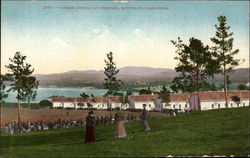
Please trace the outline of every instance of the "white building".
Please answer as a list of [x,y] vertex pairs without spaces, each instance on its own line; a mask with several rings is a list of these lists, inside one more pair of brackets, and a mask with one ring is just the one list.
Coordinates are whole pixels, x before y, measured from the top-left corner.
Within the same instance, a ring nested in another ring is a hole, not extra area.
[[[126,109],[128,108],[143,109],[143,104],[147,104],[146,109],[149,110],[153,110],[160,107],[156,107],[156,100],[158,99],[158,95],[152,95],[132,95],[128,97],[129,103],[122,105],[121,98],[117,96],[107,97],[95,97],[83,98],[79,97],[75,98],[59,97],[52,97],[53,108],[59,108],[57,107],[66,108],[76,108],[74,109],[82,108],[86,108],[90,107],[98,109],[105,109],[110,108],[110,104],[114,108],[119,108]],[[208,110],[212,109],[225,108],[225,100],[223,91],[211,91],[207,92],[199,92],[198,94],[200,101],[201,110]],[[189,99],[191,95],[197,95],[197,93],[173,93],[169,95],[171,101],[168,106],[164,103],[161,105],[163,109],[185,109],[190,110]],[[250,95],[250,91],[246,90],[239,91],[228,91],[228,107],[231,108],[238,107],[249,106]],[[237,96],[240,98],[240,102],[237,103],[231,100],[233,96]]]

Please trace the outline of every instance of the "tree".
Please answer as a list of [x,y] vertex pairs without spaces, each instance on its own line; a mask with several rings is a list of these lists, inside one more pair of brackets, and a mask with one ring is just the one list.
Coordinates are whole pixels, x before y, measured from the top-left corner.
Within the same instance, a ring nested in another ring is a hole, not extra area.
[[232,101],[233,101],[238,105],[240,102],[240,97],[236,96],[233,96],[231,97]]
[[31,101],[35,100],[37,93],[36,89],[37,90],[38,89],[39,81],[36,81],[36,78],[32,76],[27,76],[29,77],[26,77],[27,82],[26,80],[25,85],[26,83],[25,90],[25,95],[26,97],[24,101],[27,100],[28,102],[29,108],[30,110],[30,101]]
[[79,105],[81,110],[85,105],[84,103],[83,103],[77,103],[78,107]]
[[8,70],[9,73],[6,74],[7,77],[10,82],[10,89],[7,91],[16,91],[17,93],[16,100],[17,98],[18,106],[18,122],[20,122],[20,101],[28,99],[27,98],[27,94],[31,94],[28,91],[32,88],[37,86],[32,84],[36,84],[36,82],[29,81],[31,80],[30,76],[34,71],[34,69],[31,69],[31,65],[27,63],[25,63],[26,57],[26,56],[21,55],[21,53],[20,52],[16,52],[12,60],[10,57],[9,59],[11,63],[9,65],[5,65],[5,66]]
[[[204,45],[200,40],[193,38],[193,37],[189,39],[189,45],[187,45],[183,44],[181,39],[178,36],[178,41],[171,41],[175,46],[177,48],[176,53],[179,55],[174,58],[177,60],[179,60],[179,62],[175,68],[176,72],[180,72],[180,75],[174,78],[172,88],[176,89],[177,91],[180,87],[183,90],[191,92],[196,91],[198,96],[199,96],[199,90],[207,86],[207,81],[206,81],[208,77],[213,77],[214,74],[217,69],[215,68],[217,64],[216,60],[214,60],[212,55],[209,51],[209,47]],[[199,104],[199,108],[200,110],[200,106]]]
[[107,55],[107,60],[104,60],[106,65],[106,67],[104,67],[104,73],[106,76],[105,81],[103,83],[106,89],[108,89],[108,92],[104,95],[107,96],[112,95],[116,92],[119,91],[119,88],[123,82],[124,81],[122,81],[118,79],[117,80],[117,75],[119,72],[119,71],[116,67],[116,65],[113,60],[113,53],[111,52],[110,51]]
[[121,110],[123,105],[128,103],[129,101],[128,96],[132,94],[131,93],[130,91],[126,91],[126,92],[122,94],[122,92],[120,96],[119,94],[119,99],[122,104],[121,105]]
[[47,100],[43,100],[39,102],[39,105],[42,107],[50,107],[50,109],[53,105],[52,102],[51,102]]
[[247,88],[247,86],[243,84],[239,84],[237,87],[238,90],[246,90]]
[[1,87],[0,95],[0,102],[3,103],[4,101],[8,96],[8,95],[5,91],[6,87],[4,83],[4,81],[6,81],[7,80],[5,76],[4,75],[0,75],[0,89]]
[[188,92],[199,91],[201,88],[206,87],[207,84],[206,79],[213,76],[216,71],[217,64],[216,60],[214,60],[212,55],[209,51],[209,47],[206,45],[205,47],[203,44],[200,40],[194,38],[190,38],[189,43],[190,41],[189,45],[187,45],[183,44],[181,39],[178,36],[178,41],[171,41],[175,46],[177,48],[176,52],[178,56],[174,58],[179,61],[178,65],[175,68],[176,72],[180,72],[180,75],[174,78],[174,79],[172,83],[174,84],[170,87],[175,91],[182,90],[180,91]]
[[[226,23],[226,16],[221,16],[217,17],[219,24],[217,25],[218,24],[215,25],[216,31],[215,36],[209,39],[216,45],[212,47],[212,50],[216,58],[219,63],[219,69],[218,67],[219,72],[223,74],[224,78],[223,77],[224,85],[224,93],[226,105],[226,109],[228,106],[228,98],[227,96],[228,84],[227,80],[229,80],[228,72],[229,74],[233,69],[235,67],[239,65],[241,61],[240,59],[235,59],[234,56],[239,53],[239,49],[233,50],[233,43],[234,39],[232,38],[233,32],[229,33],[230,26],[227,26]],[[244,61],[243,59],[242,62]]]
[[152,94],[153,90],[152,92],[149,86],[148,89],[141,89],[139,92],[139,94]]
[[89,97],[89,95],[88,95],[84,92],[83,92],[79,95],[84,98]]
[[176,76],[173,80],[171,85],[170,88],[176,93],[177,93],[181,91],[182,92],[193,92],[195,90],[193,85],[192,78],[188,76],[184,77],[180,76]]
[[170,102],[170,91],[166,88],[165,84],[163,87],[162,85],[162,89],[159,94],[159,98],[163,101],[161,102],[165,103],[167,106]]

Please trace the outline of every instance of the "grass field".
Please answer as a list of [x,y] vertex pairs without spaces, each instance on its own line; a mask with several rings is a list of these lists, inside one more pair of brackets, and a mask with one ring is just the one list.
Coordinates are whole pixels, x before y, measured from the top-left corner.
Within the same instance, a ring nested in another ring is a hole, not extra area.
[[157,118],[152,119],[148,122],[151,127],[152,131],[143,131],[138,121],[124,123],[128,134],[128,139],[114,139],[114,125],[96,126],[96,134],[97,142],[92,144],[84,144],[84,135],[85,129],[82,127],[75,127],[67,129],[59,129],[50,131],[26,133],[13,135],[1,135],[1,157],[6,158],[11,157],[15,158],[54,157],[98,157],[141,156],[166,156],[170,155],[175,156],[199,156],[206,155],[245,156],[249,155],[249,107],[241,107],[243,108],[226,109],[222,109],[190,113],[176,116],[177,117]]
[[[0,107],[18,107],[18,104],[17,103],[3,102],[5,103],[0,103]],[[40,108],[39,104],[37,103],[30,103],[30,108]],[[29,108],[29,104],[27,103],[20,103],[20,107],[23,108]]]

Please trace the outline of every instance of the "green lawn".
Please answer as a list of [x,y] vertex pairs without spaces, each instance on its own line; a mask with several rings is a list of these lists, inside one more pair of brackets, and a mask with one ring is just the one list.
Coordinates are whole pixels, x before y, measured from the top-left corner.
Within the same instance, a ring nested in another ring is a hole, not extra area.
[[[0,106],[1,107],[18,107],[18,104],[17,103],[7,102],[3,102],[5,103],[1,103]],[[30,108],[38,108],[41,106],[37,103],[30,103]],[[23,108],[29,108],[29,104],[27,103],[20,103],[20,107]]]
[[233,109],[222,109],[190,113],[168,118],[155,118],[150,120],[149,123],[152,129],[151,131],[143,131],[138,121],[131,122],[125,124],[128,135],[128,139],[114,139],[114,126],[110,125],[96,127],[96,134],[97,142],[92,144],[84,144],[84,135],[85,129],[82,127],[76,127],[68,129],[60,129],[49,131],[18,134],[12,136],[6,135],[1,135],[1,157],[20,157],[24,158],[47,157],[98,157],[141,156],[166,156],[170,155],[175,156],[183,156],[222,155],[247,156],[249,147],[249,107]]

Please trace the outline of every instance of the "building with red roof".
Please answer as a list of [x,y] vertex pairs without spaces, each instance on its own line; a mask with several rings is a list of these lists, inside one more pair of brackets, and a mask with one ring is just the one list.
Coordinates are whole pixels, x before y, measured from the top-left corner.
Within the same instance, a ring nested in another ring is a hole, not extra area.
[[[105,97],[90,97],[86,98],[78,97],[74,98],[70,97],[52,97],[51,100],[55,109],[59,107],[64,108],[73,108],[77,109],[81,107],[84,108],[90,107],[98,109],[106,109],[111,107],[114,108],[121,107],[119,108],[125,109],[130,108],[141,109],[144,107],[141,105],[146,104],[146,110],[154,110],[156,107],[156,101],[160,97],[157,95],[146,94],[144,95],[132,95],[128,96],[128,103],[123,105],[122,106],[121,100],[122,102],[122,97],[117,96]],[[224,93],[223,91],[206,91],[204,92],[199,92],[198,94],[201,106],[201,110],[205,110],[221,108],[225,108],[225,104]],[[197,95],[197,93],[171,93],[170,98],[171,102],[167,105],[164,103],[161,105],[163,109],[191,109],[189,98],[193,95]],[[228,107],[236,107],[249,106],[250,95],[250,91],[246,90],[228,91]],[[241,100],[238,102],[233,101],[232,98],[234,96],[238,96]]]

